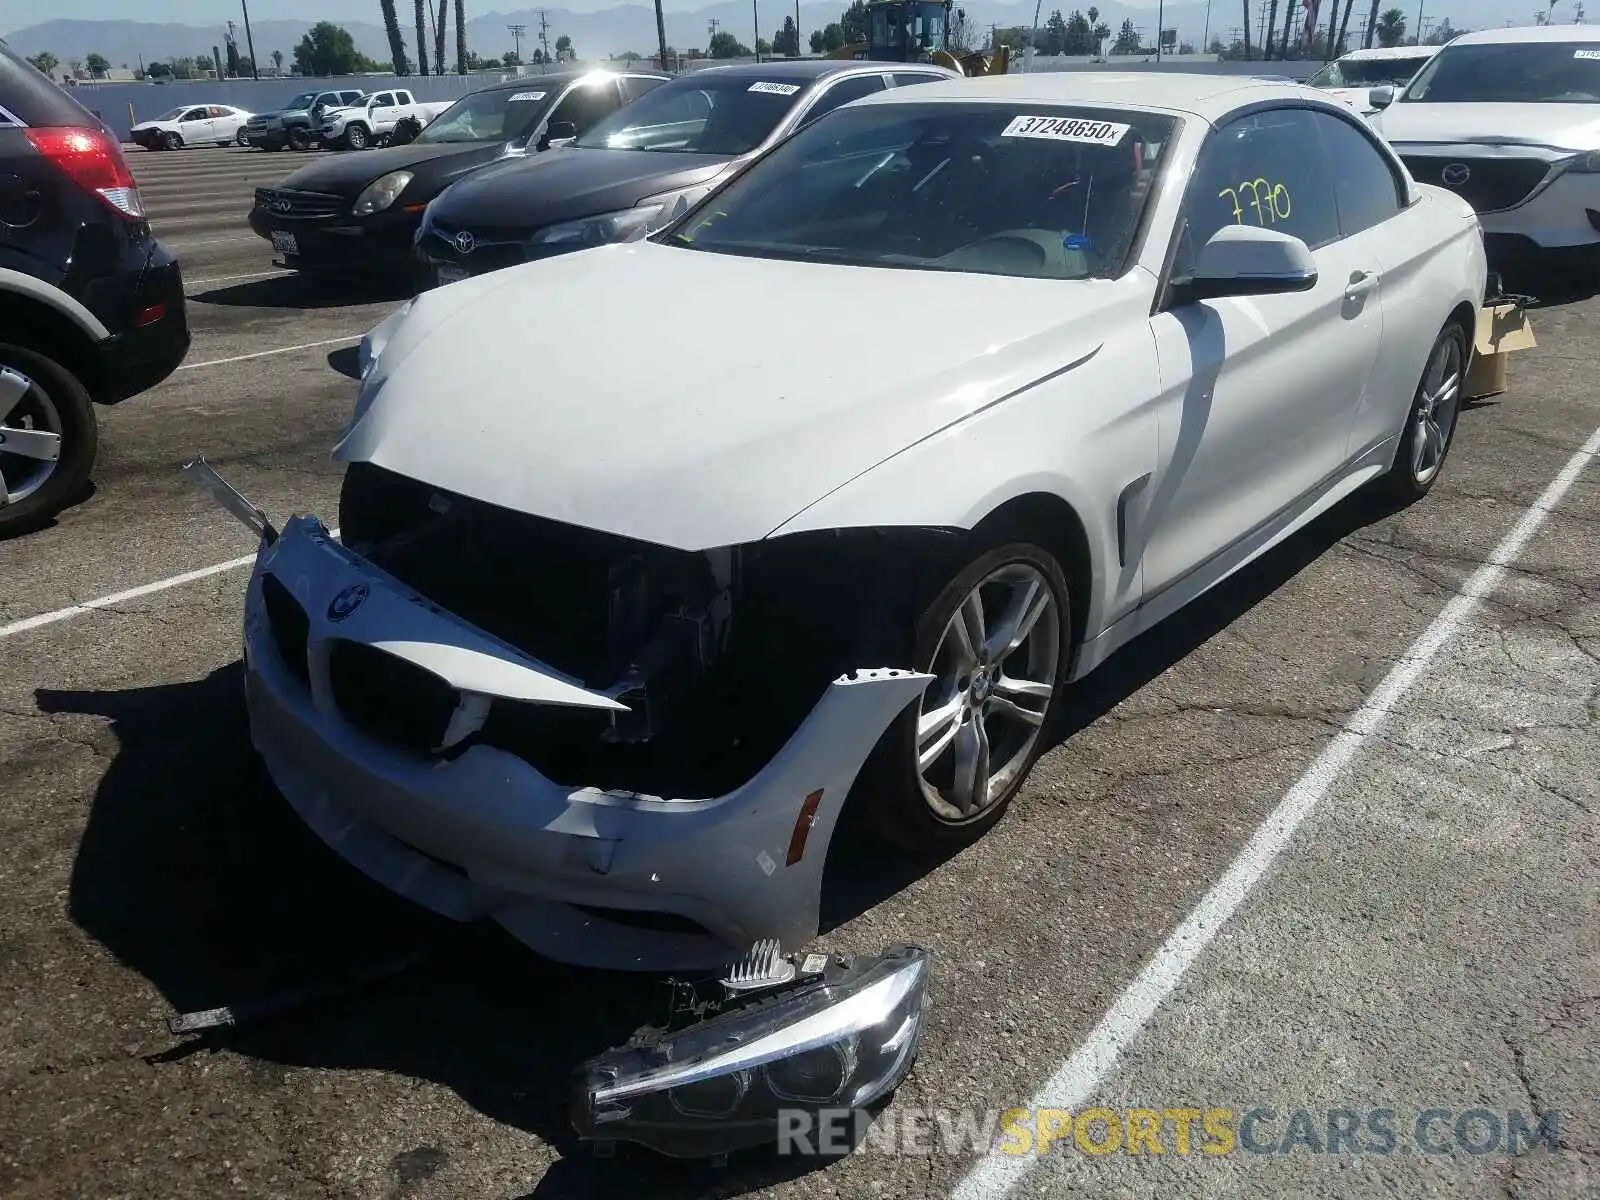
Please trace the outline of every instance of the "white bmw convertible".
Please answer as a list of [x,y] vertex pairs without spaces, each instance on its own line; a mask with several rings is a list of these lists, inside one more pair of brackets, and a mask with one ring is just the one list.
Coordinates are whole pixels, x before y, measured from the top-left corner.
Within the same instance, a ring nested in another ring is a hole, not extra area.
[[1357,114],[1303,86],[1207,76],[1057,73],[897,87],[829,113],[651,237],[548,258],[422,294],[364,340],[360,399],[335,457],[347,463],[337,538],[313,517],[265,531],[246,599],[246,679],[253,740],[288,803],[345,859],[393,889],[449,917],[493,917],[540,952],[573,962],[660,970],[718,961],[766,936],[793,947],[815,934],[822,866],[837,825],[917,849],[962,844],[994,825],[1020,790],[1074,684],[1120,647],[1361,487],[1410,503],[1434,486],[1450,448],[1486,274],[1480,227],[1462,198],[1415,182]]

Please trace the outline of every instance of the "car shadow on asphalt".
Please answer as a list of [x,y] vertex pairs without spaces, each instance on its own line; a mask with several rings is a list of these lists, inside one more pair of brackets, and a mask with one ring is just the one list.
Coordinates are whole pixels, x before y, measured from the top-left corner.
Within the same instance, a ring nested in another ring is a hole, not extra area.
[[[369,881],[325,848],[280,798],[250,748],[238,663],[196,681],[112,691],[37,690],[41,712],[98,715],[108,720],[121,745],[97,789],[72,872],[68,910],[74,922],[157,988],[178,1013],[246,1003],[306,985],[338,982],[356,968],[422,952],[421,964],[354,992],[160,1051],[148,1059],[158,1070],[189,1054],[223,1047],[265,1063],[294,1067],[382,1070],[437,1082],[490,1118],[534,1134],[561,1154],[528,1197],[737,1194],[816,1170],[824,1161],[757,1152],[720,1167],[671,1163],[643,1153],[602,1160],[581,1151],[564,1110],[573,1066],[667,1016],[667,990],[655,978],[567,968],[533,956],[492,925],[469,927],[438,919]],[[1076,687],[1051,742],[1058,742],[1102,715],[1207,640],[1346,536],[1384,514],[1359,501],[1343,505],[1134,643]],[[840,838],[830,858],[824,890],[824,932],[895,894],[938,865],[938,860],[887,857]],[[434,1173],[447,1158],[439,1148],[420,1144],[396,1156],[395,1174]],[[270,1070],[248,1086],[279,1086]]]
[[355,276],[315,276],[296,272],[209,289],[189,295],[188,302],[229,307],[280,308],[315,310],[391,301],[399,304],[414,295],[415,289],[405,281]]
[[[491,923],[467,927],[434,916],[367,880],[328,850],[281,799],[249,745],[239,663],[196,681],[114,691],[37,690],[36,702],[43,713],[94,714],[108,719],[120,746],[97,789],[69,882],[70,919],[160,991],[175,1013],[257,1003],[289,990],[350,980],[362,967],[412,958],[421,962],[363,988],[187,1041],[177,1037],[146,1059],[158,1071],[190,1056],[223,1049],[283,1067],[379,1070],[437,1082],[487,1117],[535,1135],[563,1156],[534,1190],[536,1195],[696,1196],[760,1186],[814,1170],[820,1163],[758,1152],[721,1168],[676,1163],[642,1152],[602,1160],[585,1152],[570,1128],[566,1108],[571,1072],[584,1058],[625,1042],[641,1026],[667,1018],[669,994],[660,978],[565,967],[534,956]],[[419,1143],[391,1163],[398,1185],[439,1170],[449,1157],[439,1148]],[[276,1088],[282,1076],[269,1069],[242,1086]],[[160,1043],[169,1033],[157,1025],[146,1040]]]

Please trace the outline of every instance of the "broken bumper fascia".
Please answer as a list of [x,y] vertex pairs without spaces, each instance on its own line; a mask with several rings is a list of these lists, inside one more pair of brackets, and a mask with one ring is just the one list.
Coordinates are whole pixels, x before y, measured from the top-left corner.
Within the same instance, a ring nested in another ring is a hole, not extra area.
[[[636,970],[673,970],[716,966],[761,937],[795,948],[816,935],[823,864],[844,800],[865,758],[891,723],[932,677],[904,669],[861,670],[835,680],[778,754],[745,785],[719,798],[683,800],[562,785],[509,752],[479,743],[452,760],[425,756],[379,741],[342,718],[326,677],[327,647],[341,637],[398,653],[470,691],[470,686],[541,703],[614,704],[432,604],[338,543],[315,518],[294,518],[274,541],[261,543],[245,602],[245,681],[252,741],[279,789],[309,827],[350,864],[399,894],[451,919],[493,918],[531,948],[551,958],[579,965]],[[309,617],[309,687],[288,669],[270,632],[261,586],[268,571],[290,590]],[[685,917],[708,932],[668,932],[597,916],[579,906]],[[808,828],[800,855],[791,853],[798,825]]]

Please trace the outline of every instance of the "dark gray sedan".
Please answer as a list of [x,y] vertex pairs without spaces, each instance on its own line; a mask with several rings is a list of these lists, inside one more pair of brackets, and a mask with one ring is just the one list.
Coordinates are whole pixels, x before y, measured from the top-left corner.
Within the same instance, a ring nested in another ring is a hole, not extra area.
[[658,229],[789,134],[845,103],[891,87],[959,78],[955,73],[932,65],[835,60],[801,60],[709,68],[678,77],[603,120],[566,148],[536,157],[494,164],[450,186],[429,205],[416,239],[417,253],[438,284]]

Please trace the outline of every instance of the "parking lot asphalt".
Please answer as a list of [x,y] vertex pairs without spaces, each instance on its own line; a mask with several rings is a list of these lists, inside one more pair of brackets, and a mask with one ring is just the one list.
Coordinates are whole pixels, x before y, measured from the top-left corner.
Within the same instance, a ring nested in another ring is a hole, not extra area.
[[[335,512],[338,474],[328,455],[356,392],[338,357],[401,299],[292,277],[244,224],[251,192],[302,162],[290,152],[129,153],[157,233],[182,256],[195,340],[184,368],[155,390],[106,412],[94,493],[40,533],[0,543],[0,1174],[6,1197],[868,1196],[1575,1196],[1600,1194],[1600,921],[1600,469],[1599,300],[1566,294],[1532,314],[1539,347],[1513,356],[1510,391],[1465,411],[1443,481],[1426,500],[1397,515],[1347,503],[1120,655],[1077,689],[1064,727],[1006,820],[978,845],[943,862],[904,862],[858,847],[836,846],[826,896],[828,946],[864,952],[906,938],[936,953],[931,1015],[917,1066],[889,1114],[1023,1107],[1265,1110],[1249,1146],[1282,1144],[1294,1110],[1397,1113],[1394,1152],[1180,1153],[1090,1153],[1069,1135],[1046,1160],[975,1157],[927,1129],[895,1155],[876,1145],[831,1164],[762,1156],[718,1168],[591,1160],[573,1143],[563,1110],[569,1068],[662,1014],[660,984],[539,962],[500,934],[441,923],[366,882],[302,828],[251,760],[238,669],[243,569],[251,539],[176,472],[200,452],[273,516]],[[166,1016],[267,995],[421,950],[423,964],[366,990],[204,1043],[169,1037]],[[1468,1109],[1558,1119],[1557,1148],[1432,1153],[1409,1135],[1428,1109],[1442,1138]]]

